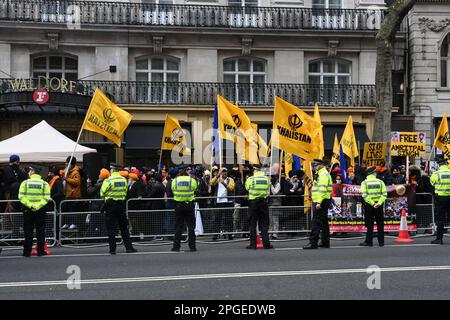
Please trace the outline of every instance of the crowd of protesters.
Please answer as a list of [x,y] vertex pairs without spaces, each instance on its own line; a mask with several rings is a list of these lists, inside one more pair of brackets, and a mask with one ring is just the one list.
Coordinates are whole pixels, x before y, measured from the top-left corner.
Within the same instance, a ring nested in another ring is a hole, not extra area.
[[[204,232],[217,234],[211,239],[216,240],[220,237],[231,239],[238,234],[245,236],[248,229],[247,211],[240,208],[247,207],[245,181],[252,171],[250,166],[233,166],[221,168],[214,166],[210,170],[201,165],[192,165],[187,168],[190,176],[198,181],[197,204],[202,216]],[[122,169],[119,173],[129,181],[127,199],[143,199],[129,201],[128,206],[131,234],[135,237],[148,240],[147,235],[156,235],[150,240],[162,240],[165,235],[173,234],[174,217],[173,212],[174,206],[171,182],[177,175],[180,168],[163,166],[151,168],[140,168],[129,166]],[[105,231],[104,220],[93,212],[102,211],[102,202],[100,198],[100,188],[103,181],[109,177],[110,171],[104,167],[95,179],[89,179],[75,158],[68,157],[65,165],[50,167],[46,178],[51,188],[51,196],[59,211],[62,200],[99,199],[98,201],[65,201],[61,209],[65,212],[80,212],[85,214],[64,215],[61,224],[61,232],[82,232],[94,237],[104,235]],[[304,195],[305,191],[303,170],[294,170],[284,173],[284,168],[274,164],[271,178],[270,219],[270,229],[272,238],[277,238],[277,231],[298,229],[300,216],[295,208],[304,206]],[[419,166],[411,165],[407,174],[405,165],[386,167],[377,167],[377,177],[387,185],[400,184],[411,184],[417,193],[433,193],[429,178]],[[26,166],[21,166],[19,156],[12,155],[8,166],[0,168],[0,200],[18,200],[18,191],[21,182],[28,178]],[[358,166],[348,168],[344,174],[337,164],[329,168],[334,184],[342,183],[360,185],[365,178],[365,168]],[[7,222],[4,215],[1,224],[2,229],[7,224],[12,232],[12,238],[19,238],[20,229],[19,216],[10,215]],[[19,202],[0,202],[0,212],[21,212],[21,206]],[[151,211],[152,215],[143,215],[142,211]],[[293,210],[281,209],[281,207],[293,207]],[[64,168],[69,168],[65,178]]]

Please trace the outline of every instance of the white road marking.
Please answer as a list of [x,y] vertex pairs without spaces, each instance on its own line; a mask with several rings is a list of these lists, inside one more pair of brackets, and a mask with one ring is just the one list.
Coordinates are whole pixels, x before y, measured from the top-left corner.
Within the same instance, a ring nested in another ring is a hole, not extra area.
[[[108,253],[96,253],[94,254],[52,254],[41,258],[46,259],[51,258],[55,258],[80,257],[85,257],[106,256],[114,256]],[[160,252],[139,252],[130,254],[122,253],[118,253],[115,255],[141,255],[162,254],[179,254],[179,252],[166,251],[162,251]],[[26,259],[20,256],[1,256],[0,260],[5,259]]]
[[[396,244],[392,245],[386,245],[383,247],[421,247],[426,246],[424,247],[433,246],[439,246],[441,245],[429,244]],[[364,247],[357,245],[359,246],[334,246],[336,247],[331,246],[331,248],[327,249],[323,249],[319,248],[320,252],[321,251],[332,249],[339,249],[358,248],[364,248],[367,250],[371,248],[365,247]],[[278,251],[291,250],[303,250],[303,248],[301,247],[292,247],[288,248],[275,248],[274,250]],[[374,245],[374,247],[379,247],[376,245]]]
[[[233,273],[211,274],[184,275],[174,276],[161,276],[147,277],[125,278],[114,278],[82,280],[78,283],[81,285],[137,283],[147,282],[170,281],[198,280],[205,279],[234,278],[268,277],[281,276],[304,276],[313,275],[348,274],[367,273],[367,268],[362,268],[360,269],[341,269],[319,270],[290,271],[268,272]],[[394,267],[380,268],[381,272],[407,272],[430,271],[443,271],[450,270],[450,265],[445,265],[443,266],[427,266],[405,267]],[[56,280],[54,281],[10,282],[0,283],[0,288],[46,286],[54,286],[67,285],[67,280],[61,281]]]

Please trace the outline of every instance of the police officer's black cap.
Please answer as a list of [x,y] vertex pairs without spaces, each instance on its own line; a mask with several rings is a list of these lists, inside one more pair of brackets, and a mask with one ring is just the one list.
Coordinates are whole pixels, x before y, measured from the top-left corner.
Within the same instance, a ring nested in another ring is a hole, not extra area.
[[313,162],[314,164],[319,165],[327,165],[327,162],[323,160],[319,159],[314,159]]
[[261,165],[258,165],[256,164],[252,166],[253,170],[261,170],[262,166],[261,168]]
[[110,169],[116,169],[116,170],[120,169],[120,166],[118,164],[114,163],[110,163]]
[[366,174],[368,175],[373,173],[376,172],[376,167],[374,166],[372,167],[368,167],[370,168],[366,169]]
[[439,165],[447,163],[449,160],[450,159],[442,158],[436,158],[435,160]]
[[42,169],[36,166],[30,166],[29,168],[30,172],[31,170],[35,172],[36,173],[41,173],[42,170],[40,170]]

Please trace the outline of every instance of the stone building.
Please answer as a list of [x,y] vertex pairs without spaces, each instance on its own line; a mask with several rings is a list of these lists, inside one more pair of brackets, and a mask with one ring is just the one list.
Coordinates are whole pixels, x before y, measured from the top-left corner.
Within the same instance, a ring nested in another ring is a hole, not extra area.
[[[315,101],[320,105],[327,152],[331,152],[335,132],[341,135],[349,114],[353,116],[357,138],[362,146],[372,135],[375,106],[375,78],[376,50],[374,38],[383,18],[385,6],[382,0],[165,0],[107,1],[36,0],[17,1],[0,0],[0,140],[17,134],[44,119],[75,140],[95,86],[100,87],[119,105],[133,114],[133,120],[123,139],[123,148],[115,148],[96,133],[84,132],[81,141],[111,155],[118,163],[142,165],[156,164],[166,112],[176,117],[192,134],[193,163],[203,163],[202,150],[211,142],[203,133],[212,126],[215,95],[220,94],[244,107],[252,121],[258,124],[261,131],[272,126],[273,100],[276,95],[312,113]],[[393,103],[394,127],[400,131],[410,119],[406,114],[418,112],[429,117],[423,123],[416,119],[416,126],[430,125],[429,107],[437,117],[447,104],[439,99],[449,94],[445,89],[450,83],[436,89],[437,79],[446,79],[442,72],[446,55],[441,59],[432,51],[445,42],[445,28],[437,32],[433,22],[418,21],[423,15],[438,22],[445,17],[442,12],[438,18],[434,12],[418,13],[427,9],[425,4],[417,6],[410,17],[409,49],[413,51],[423,46],[424,59],[413,58],[420,53],[411,53],[408,62],[423,69],[434,68],[436,74],[428,78],[422,73],[410,74],[410,107],[406,108],[403,91],[405,87],[405,32],[400,32],[394,73],[396,92]],[[49,101],[42,106],[33,100],[33,91],[40,86],[49,90]],[[432,105],[422,100],[423,94],[436,96]]]

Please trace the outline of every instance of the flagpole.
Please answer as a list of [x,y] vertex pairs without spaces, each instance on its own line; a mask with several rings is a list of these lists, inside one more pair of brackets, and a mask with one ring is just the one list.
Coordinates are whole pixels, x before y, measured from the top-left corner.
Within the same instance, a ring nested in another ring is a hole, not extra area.
[[409,182],[409,155],[407,155],[406,158],[406,181],[408,185]]
[[168,113],[166,113],[165,122],[163,130],[162,139],[161,143],[160,156],[158,166],[158,172],[159,174],[161,169],[161,165],[163,150],[162,148],[164,140],[164,135],[166,127],[168,115]]
[[[279,171],[280,169],[279,176],[279,182],[281,186],[281,177],[282,167],[284,152],[282,149],[280,159],[280,166],[278,167],[280,167]],[[285,168],[285,175],[286,173],[286,166]]]
[[[82,126],[79,132],[78,137],[75,144],[74,149],[70,157],[67,167],[65,168],[64,179],[66,179],[68,174],[69,168],[70,166],[75,153],[79,142],[80,140],[83,129],[83,126]],[[84,123],[83,124],[84,126]]]

